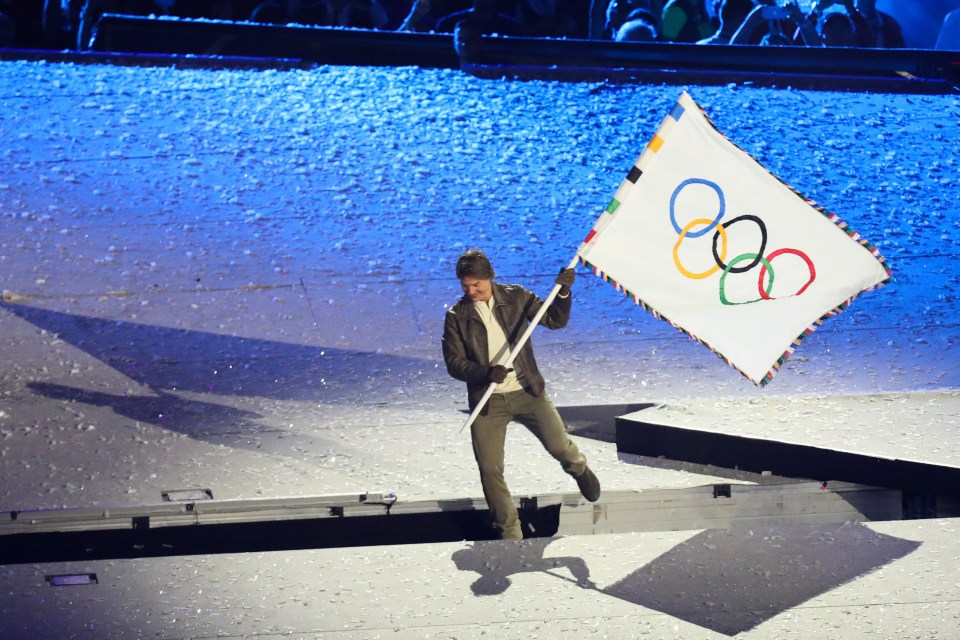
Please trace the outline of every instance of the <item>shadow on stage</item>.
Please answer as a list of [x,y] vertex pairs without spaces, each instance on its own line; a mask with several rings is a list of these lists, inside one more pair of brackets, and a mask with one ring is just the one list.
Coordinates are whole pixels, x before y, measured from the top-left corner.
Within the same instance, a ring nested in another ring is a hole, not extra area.
[[383,402],[383,390],[419,384],[446,376],[445,370],[435,362],[419,358],[357,350],[312,346],[105,319],[0,302],[0,309],[14,314],[106,364],[132,380],[155,391],[161,390],[286,400],[348,402],[371,406]]
[[511,577],[522,573],[541,572],[585,589],[587,588],[731,637],[751,629],[776,616],[912,553],[921,543],[878,533],[859,523],[842,524],[765,526],[706,530],[696,534],[655,559],[608,586],[600,587],[593,583],[587,563],[580,557],[545,557],[545,549],[558,538],[535,539],[519,541],[477,541],[453,554],[452,559],[458,569],[480,574],[470,587],[475,596],[499,595],[511,588]]
[[[329,447],[318,439],[263,425],[261,413],[221,403],[224,397],[299,401],[373,407],[393,400],[406,389],[421,386],[446,375],[445,370],[424,359],[372,352],[311,346],[104,319],[0,302],[0,309],[17,316],[118,371],[147,390],[109,392],[32,380],[25,385],[35,393],[49,398],[112,408],[116,413],[137,422],[155,425],[204,441],[227,446],[304,458]],[[216,402],[188,396],[199,393]]]

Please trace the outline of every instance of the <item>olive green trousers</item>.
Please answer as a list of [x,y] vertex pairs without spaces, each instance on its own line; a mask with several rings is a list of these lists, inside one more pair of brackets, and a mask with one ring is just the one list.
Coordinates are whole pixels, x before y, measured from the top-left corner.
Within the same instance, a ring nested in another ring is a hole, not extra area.
[[544,395],[538,397],[524,391],[493,393],[489,399],[486,415],[478,416],[471,426],[473,450],[479,469],[483,492],[495,526],[499,531],[501,539],[523,539],[517,509],[504,477],[505,462],[504,457],[505,438],[508,424],[514,422],[524,425],[540,442],[549,454],[557,460],[565,472],[572,476],[577,476],[583,473],[587,465],[586,458],[567,434],[561,418],[551,401]]

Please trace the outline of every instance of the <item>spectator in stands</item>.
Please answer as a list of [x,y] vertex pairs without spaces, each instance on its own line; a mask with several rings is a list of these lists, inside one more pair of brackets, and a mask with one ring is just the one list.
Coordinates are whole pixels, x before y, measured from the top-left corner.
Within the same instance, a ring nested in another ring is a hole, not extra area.
[[[845,13],[853,26],[855,37],[842,39],[853,43],[844,46],[903,48],[905,44],[901,28],[895,19],[887,13],[877,10],[875,0],[821,0],[815,2],[808,16],[809,20],[816,24],[819,31],[827,30],[835,37],[840,37],[839,31],[844,22],[841,18],[831,17],[838,13]],[[823,25],[819,23],[828,19],[832,25]]]
[[949,50],[951,51],[960,50],[960,8],[947,14],[944,19],[935,44],[935,49],[940,50]]
[[890,14],[876,10],[876,0],[857,0],[856,9],[865,19],[873,36],[874,46],[884,48],[903,48],[905,43],[901,27],[897,21]]
[[661,18],[660,35],[663,40],[674,42],[697,42],[714,34],[718,26],[710,18],[707,12],[704,0],[670,0],[664,7]]
[[655,15],[648,10],[642,9],[638,9],[633,11],[628,15],[626,20],[617,31],[614,39],[618,42],[633,41],[656,41],[658,38],[658,32],[655,25],[657,21]]
[[[606,5],[604,21],[604,38],[616,41],[618,32],[623,25],[632,19],[642,18],[647,20],[653,27],[655,32],[659,33],[660,25],[660,17],[662,13],[663,0],[609,0]],[[635,14],[639,11],[645,11],[645,14]],[[652,16],[652,21],[648,16]]]
[[730,44],[791,45],[822,46],[822,40],[815,27],[815,22],[803,14],[796,2],[790,2],[782,6],[774,4],[772,0],[759,0],[756,7],[752,10],[731,38]]
[[841,7],[834,6],[829,8],[821,14],[817,23],[817,30],[822,39],[824,46],[835,47],[857,47],[861,45],[857,29],[850,15]]
[[627,21],[627,17],[631,11],[642,7],[642,0],[609,0],[606,6],[604,29],[606,38],[610,39],[614,39],[619,28]]
[[754,0],[720,0],[716,8],[719,24],[717,31],[709,37],[701,40],[697,44],[729,44],[732,37],[743,23],[755,6]]

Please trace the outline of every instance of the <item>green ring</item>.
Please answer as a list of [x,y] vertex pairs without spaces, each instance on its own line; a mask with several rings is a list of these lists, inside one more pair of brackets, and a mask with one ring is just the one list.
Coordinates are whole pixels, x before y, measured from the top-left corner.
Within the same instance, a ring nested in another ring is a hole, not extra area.
[[765,298],[760,297],[743,302],[731,302],[726,298],[725,291],[725,279],[727,275],[737,263],[747,260],[755,260],[759,257],[761,263],[765,266],[769,273],[769,284],[766,288],[765,293],[769,296],[773,286],[774,280],[774,271],[770,262],[764,258],[755,253],[744,253],[729,262],[720,278],[719,289],[720,300],[723,305],[732,306],[744,304],[749,304],[761,301]]

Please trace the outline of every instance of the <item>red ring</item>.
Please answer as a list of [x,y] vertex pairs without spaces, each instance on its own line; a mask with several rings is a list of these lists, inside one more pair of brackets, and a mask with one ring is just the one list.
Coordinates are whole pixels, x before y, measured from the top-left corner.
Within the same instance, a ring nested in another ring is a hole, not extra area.
[[[800,250],[788,248],[784,248],[771,252],[766,258],[767,262],[771,262],[776,257],[785,253],[796,255],[806,262],[810,275],[810,279],[792,296],[799,296],[813,283],[816,277],[816,272],[814,264],[808,256]],[[762,299],[767,300],[775,299],[767,294],[764,290],[763,283],[767,270],[766,265],[762,265],[758,282],[758,290]],[[780,296],[783,297],[791,297],[789,296]]]

